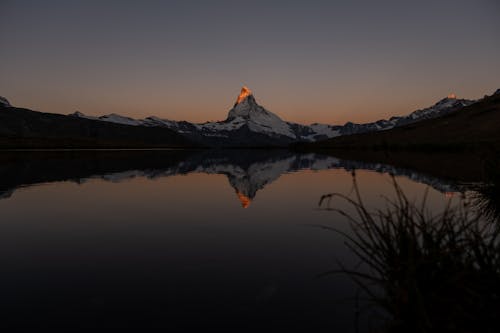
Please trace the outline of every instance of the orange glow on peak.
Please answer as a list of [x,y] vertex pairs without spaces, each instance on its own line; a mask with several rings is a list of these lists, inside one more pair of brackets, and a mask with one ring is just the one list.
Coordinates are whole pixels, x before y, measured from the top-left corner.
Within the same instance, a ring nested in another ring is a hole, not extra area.
[[447,97],[450,99],[456,99],[457,97],[457,95],[453,93],[450,93]]
[[251,200],[249,197],[238,191],[236,193],[242,205],[242,207],[246,209],[247,208],[250,206]]
[[252,91],[248,88],[245,86],[243,86],[241,90],[240,94],[237,99],[236,104],[238,104],[246,98],[251,95],[252,95]]

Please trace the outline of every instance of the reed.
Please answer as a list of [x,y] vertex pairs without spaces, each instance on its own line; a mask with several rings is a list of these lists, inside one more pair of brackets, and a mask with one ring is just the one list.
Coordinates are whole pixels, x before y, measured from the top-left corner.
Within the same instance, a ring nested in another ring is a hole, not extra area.
[[[395,193],[394,199],[386,198],[384,208],[369,210],[364,203],[353,172],[353,195],[349,196],[338,193],[322,195],[319,205],[323,209],[334,211],[348,219],[352,232],[346,233],[328,226],[323,226],[344,235],[348,247],[359,259],[359,265],[352,269],[341,265],[340,272],[347,274],[352,278],[372,305],[382,309],[390,315],[380,330],[386,332],[492,332],[498,330],[497,317],[500,312],[500,233],[496,219],[486,218],[472,206],[469,200],[462,198],[458,204],[449,203],[441,213],[431,213],[427,208],[427,191],[420,204],[410,201],[393,176],[392,181]],[[336,208],[335,200],[346,201],[354,211]]]

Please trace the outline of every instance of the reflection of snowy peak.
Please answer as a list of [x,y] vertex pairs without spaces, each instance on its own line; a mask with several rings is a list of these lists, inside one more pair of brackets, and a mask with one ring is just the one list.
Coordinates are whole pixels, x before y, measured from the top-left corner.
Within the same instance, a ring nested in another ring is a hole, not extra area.
[[[408,170],[377,163],[367,163],[343,160],[330,156],[314,154],[297,154],[284,150],[204,150],[196,152],[153,152],[117,153],[96,159],[92,157],[79,159],[73,157],[63,158],[59,156],[40,159],[31,157],[0,164],[0,199],[8,198],[18,188],[43,183],[72,180],[81,185],[90,179],[96,178],[112,182],[118,182],[141,177],[152,179],[195,173],[216,174],[225,175],[244,208],[249,207],[258,192],[278,179],[281,175],[302,170],[313,170],[342,169],[350,171],[356,169],[372,170],[383,173],[406,176],[417,182],[428,184],[440,191],[449,192],[460,190],[454,183]],[[110,160],[108,156],[114,156]]]
[[227,176],[229,183],[234,189],[239,200],[244,208],[248,208],[256,196],[257,192],[278,179],[281,175],[302,170],[315,170],[342,169],[350,171],[358,169],[371,170],[382,173],[405,176],[417,182],[427,184],[442,192],[456,192],[460,190],[456,184],[409,170],[378,163],[368,163],[338,159],[332,156],[320,155],[312,153],[306,154],[296,154],[289,152],[259,157],[252,156],[247,160],[242,160],[232,152],[222,151],[219,156],[215,153],[202,153],[184,161],[176,167],[159,170],[134,170],[97,176],[98,178],[113,182],[117,182],[138,177],[146,177],[152,179],[180,174],[198,173],[213,174],[221,174]]
[[282,146],[299,141],[315,141],[345,135],[385,130],[423,120],[438,117],[458,110],[473,103],[471,100],[459,99],[453,94],[426,109],[418,110],[406,116],[393,117],[388,120],[384,119],[372,123],[358,124],[350,122],[343,125],[312,124],[308,126],[284,121],[278,116],[259,105],[250,89],[243,87],[233,108],[229,111],[227,119],[223,121],[211,122],[200,124],[195,124],[184,121],[173,121],[152,116],[144,119],[134,119],[114,114],[97,117],[86,116],[78,111],[71,116],[134,126],[165,127],[185,136],[191,140],[207,146]]
[[257,191],[262,189],[267,185],[278,179],[283,174],[290,171],[292,168],[294,158],[290,157],[269,163],[263,162],[258,162],[249,166],[247,170],[241,170],[244,172],[231,172],[225,173],[228,177],[229,182],[236,192],[243,195],[250,200],[253,200],[256,195]]

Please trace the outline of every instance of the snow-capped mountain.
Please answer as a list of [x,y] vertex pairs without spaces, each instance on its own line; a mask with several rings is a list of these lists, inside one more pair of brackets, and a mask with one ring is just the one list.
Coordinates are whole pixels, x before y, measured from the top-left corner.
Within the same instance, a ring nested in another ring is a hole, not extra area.
[[206,145],[225,146],[250,146],[273,145],[285,145],[299,141],[316,141],[331,138],[338,136],[385,130],[423,120],[438,117],[458,110],[475,102],[474,100],[459,99],[453,94],[441,100],[431,107],[415,111],[408,115],[379,120],[375,122],[360,124],[349,122],[343,125],[331,125],[314,123],[309,126],[285,121],[278,116],[258,104],[250,89],[243,87],[233,107],[224,121],[210,122],[195,124],[184,121],[173,121],[152,116],[144,119],[134,119],[116,114],[112,114],[99,117],[86,116],[80,112],[75,112],[70,116],[134,126],[165,127],[185,136],[192,140]]
[[406,125],[426,119],[430,119],[446,115],[446,114],[457,111],[464,107],[472,104],[476,102],[475,100],[460,99],[459,100],[455,94],[450,94],[449,96],[439,101],[435,104],[433,106],[415,111],[405,116],[398,116],[392,117],[388,120],[384,119],[369,123],[359,124],[348,122],[341,126],[335,126],[323,124],[312,124],[311,127],[317,135],[323,135],[329,138],[346,135],[386,130],[396,127]]
[[396,125],[394,126],[399,126],[403,125],[417,121],[438,117],[458,110],[475,102],[474,100],[458,99],[455,94],[450,94],[449,96],[441,100],[434,105],[428,108],[419,110],[413,112],[407,116],[401,117],[393,117],[390,121]]
[[239,97],[233,108],[229,112],[226,122],[241,126],[246,123],[252,131],[272,135],[281,135],[296,139],[297,135],[293,131],[288,123],[284,121],[276,115],[259,106],[251,92],[247,87],[243,87]]
[[234,146],[285,145],[295,141],[310,140],[307,138],[315,133],[307,126],[289,123],[264,108],[257,103],[250,89],[243,87],[233,107],[229,112],[226,120],[199,124],[195,124],[184,121],[175,121],[163,119],[153,116],[142,119],[134,119],[114,114],[97,117],[86,116],[80,112],[74,112],[71,116],[135,126],[166,127],[186,136],[196,142],[209,145]]

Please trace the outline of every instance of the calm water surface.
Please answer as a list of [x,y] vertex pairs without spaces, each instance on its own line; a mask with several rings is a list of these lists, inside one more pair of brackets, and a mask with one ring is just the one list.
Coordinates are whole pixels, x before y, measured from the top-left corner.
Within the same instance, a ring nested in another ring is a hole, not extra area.
[[[440,211],[457,189],[454,184],[425,175],[381,165],[370,165],[312,154],[300,155],[280,151],[154,152],[87,152],[3,153],[0,169],[0,210],[0,304],[5,327],[126,327],[223,326],[237,328],[301,328],[355,332],[357,323],[362,328],[377,320],[373,314],[356,317],[356,287],[348,277],[338,274],[319,276],[325,272],[339,268],[338,261],[352,268],[358,262],[346,247],[342,235],[315,226],[327,225],[349,232],[349,225],[344,217],[317,207],[321,195],[332,192],[351,193],[353,168],[367,204],[372,208],[384,204],[381,195],[393,196],[390,173],[397,174],[396,179],[410,198],[419,199],[428,188],[429,210]],[[335,207],[349,209],[346,204],[338,201]]]

